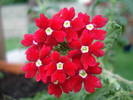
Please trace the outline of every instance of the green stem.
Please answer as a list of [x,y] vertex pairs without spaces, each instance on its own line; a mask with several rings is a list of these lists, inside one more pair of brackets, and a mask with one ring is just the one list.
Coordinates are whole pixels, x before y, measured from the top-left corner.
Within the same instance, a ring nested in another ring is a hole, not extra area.
[[119,75],[113,73],[105,69],[103,69],[103,73],[107,74],[107,75],[112,77],[118,80],[119,81],[120,81],[129,85],[133,85],[133,81],[130,81],[124,78]]
[[91,10],[91,16],[94,16],[95,14],[95,10],[98,4],[98,1],[96,1],[92,7]]

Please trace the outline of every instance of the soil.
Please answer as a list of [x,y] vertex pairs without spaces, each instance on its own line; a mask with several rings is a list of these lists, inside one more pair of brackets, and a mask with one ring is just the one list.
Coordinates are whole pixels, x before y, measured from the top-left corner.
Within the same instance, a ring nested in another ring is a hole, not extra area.
[[0,100],[15,100],[13,99],[18,100],[20,98],[30,97],[34,96],[37,92],[44,90],[46,90],[47,86],[40,82],[36,83],[38,82],[36,82],[32,79],[26,79],[25,80],[24,75],[16,75],[4,73],[4,77],[1,79],[0,80]]

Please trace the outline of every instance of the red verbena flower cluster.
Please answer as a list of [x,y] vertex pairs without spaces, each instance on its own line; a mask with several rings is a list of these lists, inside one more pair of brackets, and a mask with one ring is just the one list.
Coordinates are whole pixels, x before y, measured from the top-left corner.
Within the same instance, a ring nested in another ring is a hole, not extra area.
[[51,18],[47,18],[44,14],[40,14],[40,17],[35,19],[35,23],[38,28],[34,34],[26,34],[25,33],[24,38],[21,42],[24,46],[28,47],[27,51],[26,52],[26,57],[29,62],[23,67],[23,71],[25,72],[25,77],[27,78],[31,78],[35,77],[37,82],[41,80],[44,84],[48,84],[48,93],[57,97],[61,96],[62,92],[67,93],[74,91],[75,93],[80,91],[82,87],[82,84],[84,84],[84,87],[87,92],[92,93],[95,91],[95,88],[101,88],[102,85],[99,79],[95,75],[95,74],[99,74],[103,71],[102,70],[99,66],[100,63],[96,60],[97,58],[102,56],[104,55],[104,51],[102,50],[104,47],[103,39],[104,40],[106,35],[106,31],[99,28],[104,27],[107,22],[107,18],[106,18],[101,15],[98,15],[94,16],[91,20],[90,16],[85,13],[79,13],[75,18],[75,12],[74,8],[70,8],[70,9],[66,8],[62,9]]

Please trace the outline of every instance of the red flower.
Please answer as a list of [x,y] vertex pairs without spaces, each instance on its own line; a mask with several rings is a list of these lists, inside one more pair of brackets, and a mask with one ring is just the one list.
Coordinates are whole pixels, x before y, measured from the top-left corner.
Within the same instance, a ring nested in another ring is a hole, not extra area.
[[102,85],[99,79],[95,76],[93,75],[96,74],[100,74],[102,72],[102,68],[99,67],[99,63],[96,64],[96,66],[89,66],[88,69],[85,70],[79,60],[76,62],[75,63],[79,62],[80,63],[79,67],[80,66],[75,76],[71,77],[66,81],[68,81],[67,86],[69,89],[69,91],[72,91],[72,89],[75,93],[80,91],[82,87],[82,83],[84,83],[84,86],[87,92],[92,93],[95,91],[95,88],[101,88],[102,86]]
[[94,39],[99,40],[104,40],[106,33],[106,31],[101,29],[97,29],[97,28],[101,28],[101,27],[105,26],[108,20],[108,19],[104,17],[101,15],[97,15],[92,18],[92,21],[90,21],[90,16],[86,15],[88,14],[79,13],[78,16],[81,20],[82,19],[85,24],[84,29],[82,33],[86,32],[94,38]]
[[79,40],[73,41],[70,45],[71,48],[73,48],[75,49],[68,52],[68,53],[70,57],[72,57],[76,55],[81,55],[81,62],[86,70],[88,67],[89,66],[94,66],[96,65],[96,61],[93,55],[91,54],[93,54],[98,57],[105,55],[103,54],[105,53],[101,50],[104,46],[104,45],[103,43],[99,41],[92,44],[93,40],[88,34],[83,34],[80,39],[80,42]]
[[25,78],[33,78],[35,76],[36,77],[36,81],[38,81],[42,80],[46,82],[47,82],[47,77],[43,77],[45,72],[47,71],[45,71],[45,67],[48,63],[49,65],[50,58],[49,57],[45,57],[47,58],[39,59],[35,62],[30,62],[26,64],[23,68],[23,70],[25,73]]
[[66,80],[65,82],[61,84],[57,82],[49,84],[48,87],[48,93],[52,95],[55,95],[57,98],[61,96],[62,92],[68,93],[73,90],[71,89],[73,88],[71,84],[70,85],[71,81],[70,80]]
[[[64,42],[64,37],[65,39],[66,33],[65,32],[61,30],[62,26],[62,20],[58,18],[59,19],[56,18],[48,19],[44,17],[41,17],[45,15],[41,14],[40,15],[40,19],[37,19],[36,21],[36,25],[40,28],[42,29],[39,29],[36,33],[35,31],[35,36],[34,36],[36,41],[40,41],[43,42],[49,38],[56,40],[58,42]],[[43,24],[44,23],[46,24]]]
[[60,54],[59,53],[55,51],[55,52],[52,53],[51,58],[52,60],[51,65],[50,63],[48,67],[47,65],[47,75],[50,75],[51,77],[51,81],[53,82],[58,81],[59,83],[63,83],[66,79],[68,75],[71,76],[75,75],[76,68],[75,64],[70,61],[66,56],[60,56]]
[[54,18],[61,18],[63,22],[63,30],[67,33],[66,38],[68,42],[72,42],[70,41],[77,39],[78,38],[77,34],[76,30],[77,31],[83,28],[84,26],[84,24],[80,18],[74,18],[75,14],[75,12],[74,8],[70,8],[70,9],[65,8],[63,9],[58,13],[55,15],[54,14]]
[[[66,29],[71,29],[75,31],[80,30],[82,28],[83,28],[84,23],[83,23],[81,19],[77,18],[74,18],[75,14],[75,12],[74,8],[70,8],[70,9],[65,8],[60,11],[60,16],[58,16],[62,18],[60,19],[63,19],[63,28]],[[78,24],[79,23],[81,24]]]
[[84,87],[87,92],[91,93],[95,92],[95,88],[101,88],[102,86],[101,82],[100,81],[97,77],[87,73],[84,69],[83,69],[79,70],[79,71],[78,75],[75,76],[70,79],[72,83],[70,84],[73,86],[73,90],[75,93],[80,91],[82,87],[82,83],[84,83]]
[[[36,46],[34,46],[30,47],[26,52],[26,56],[29,61],[33,61],[31,62],[26,64],[24,68],[23,66],[23,71],[26,72],[25,77],[27,78],[31,78],[35,76],[36,74],[36,80],[39,81],[41,80],[41,75],[45,76],[43,74],[45,69],[44,65],[45,67],[48,63],[49,65],[50,59],[50,57],[47,57],[49,54],[51,50],[51,48],[44,45],[41,49],[40,51]],[[43,81],[47,79],[42,79]]]

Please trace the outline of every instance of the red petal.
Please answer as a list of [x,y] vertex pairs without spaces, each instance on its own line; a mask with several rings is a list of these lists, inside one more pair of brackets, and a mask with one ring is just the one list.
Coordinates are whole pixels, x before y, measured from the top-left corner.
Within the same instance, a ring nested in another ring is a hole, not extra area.
[[69,43],[73,41],[71,40],[77,40],[78,39],[78,35],[75,31],[69,30],[66,32],[66,38]]
[[43,14],[40,14],[40,18],[36,18],[35,20],[36,26],[38,26],[40,28],[46,28],[48,22],[48,18]]
[[[77,31],[78,31],[83,28],[84,28],[85,24],[83,23],[82,19],[78,18],[75,18],[72,22],[71,20],[72,28]],[[79,23],[80,23],[80,24],[79,25]]]
[[66,35],[66,33],[62,31],[55,31],[54,34],[54,38],[55,38],[57,42],[64,42],[64,39]]
[[93,34],[93,38],[97,40],[104,40],[107,32],[105,30],[99,29],[97,30],[92,30],[90,34]]
[[63,92],[68,93],[71,91],[72,91],[71,79],[70,81],[69,79],[67,80],[62,84],[61,84]]
[[61,62],[66,63],[70,61],[69,57],[67,56],[61,56],[60,59]]
[[94,16],[92,20],[92,23],[95,24],[96,28],[100,28],[104,26],[104,24],[105,26],[108,20],[107,18],[102,16],[103,15],[96,15],[98,16]]
[[95,66],[96,64],[96,59],[91,55],[87,53],[83,53],[85,54],[82,54],[81,58],[81,62],[83,65],[85,69],[87,69],[89,65],[90,66]]
[[45,44],[40,51],[40,57],[42,58],[50,54],[51,48],[49,46],[45,46]]
[[73,88],[74,92],[76,93],[80,91],[82,87],[82,80],[80,76],[77,76],[73,78],[72,82],[74,87]]
[[33,64],[35,63],[27,63],[22,69],[25,73],[26,71],[25,78],[33,78],[35,75],[37,71],[37,69],[35,65]]
[[49,22],[51,28],[55,30],[58,30],[62,28],[63,20],[59,18],[52,18],[54,19],[50,19]]
[[69,9],[68,20],[71,20],[75,15],[75,9],[72,7]]
[[44,72],[41,76],[41,80],[45,85],[48,81],[48,78],[46,74],[46,72]]
[[32,70],[36,71],[37,69],[34,63],[28,63],[21,69],[25,72],[32,71]]
[[35,76],[36,72],[29,72],[25,73],[25,78],[33,78]]
[[95,88],[101,88],[102,85],[100,81],[97,77],[91,75],[87,75],[89,76],[85,79],[84,84],[86,91],[91,93],[95,92]]
[[39,29],[34,33],[34,37],[33,37],[36,42],[40,42],[43,43],[46,39],[46,35],[44,31],[45,30]]
[[69,12],[67,8],[65,8],[61,10],[61,15],[63,16],[60,16],[64,19],[68,20]]
[[60,11],[61,18],[62,18],[66,20],[71,20],[75,15],[75,11],[73,7],[72,7],[69,9],[65,8]]
[[35,46],[31,46],[33,47],[28,48],[26,52],[26,56],[27,60],[32,61],[36,61],[39,57],[39,51],[37,47]]
[[58,44],[56,40],[54,39],[56,38],[47,37],[46,42],[45,40],[46,45],[52,46],[56,46]]
[[51,61],[51,57],[48,56],[48,57],[43,58],[42,61],[44,65],[46,65],[50,63]]
[[85,24],[88,24],[90,21],[90,16],[89,16],[85,13],[79,13],[78,16],[81,20],[82,19]]
[[78,55],[72,58],[72,62],[76,64],[77,69],[81,69],[82,67],[82,65],[80,59],[81,56]]
[[99,41],[96,42],[90,46],[90,52],[92,52],[95,56],[100,57],[104,55],[104,51],[102,50],[100,50],[104,47],[104,43],[103,43]]
[[81,45],[80,41],[76,40],[74,41],[72,41],[69,45],[70,48],[76,49],[80,49]]
[[21,44],[27,47],[31,45],[32,45],[33,41],[33,35],[31,34],[26,34],[25,33],[24,38],[21,42]]
[[48,87],[48,93],[52,95],[53,94],[58,98],[61,96],[62,92],[61,87],[60,89],[59,85],[50,84]]
[[60,17],[64,19],[65,20],[71,20],[75,15],[75,11],[73,7],[69,8],[71,9],[63,8],[65,9],[61,9],[61,11],[60,11],[54,15],[54,18],[59,18]]
[[56,71],[56,72],[52,74],[51,79],[52,82],[56,82],[58,80],[59,83],[63,83],[66,79],[66,75],[62,72],[64,71]]
[[47,76],[51,76],[56,70],[56,66],[52,63],[49,64],[45,66],[47,71],[46,74]]
[[64,64],[64,70],[67,74],[71,76],[75,75],[75,72],[77,68],[75,64],[71,62],[68,62]]
[[60,53],[56,51],[53,51],[53,53],[51,55],[52,60],[56,62],[60,60]]
[[84,30],[82,33],[81,37],[80,38],[80,39],[82,43],[82,45],[84,45],[89,46],[92,42],[93,40],[91,36],[89,35],[87,30]]
[[40,78],[42,82],[46,84],[48,81],[48,77],[46,73],[46,66],[42,66],[40,67],[39,68]]
[[70,57],[70,58],[75,56],[81,54],[80,50],[72,50],[68,51],[68,57]]
[[102,70],[102,68],[97,66],[92,66],[94,67],[88,67],[88,72],[92,74],[101,74]]

